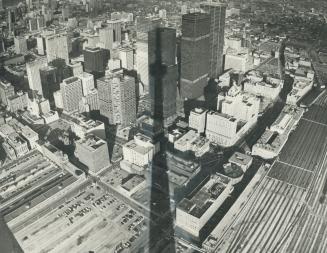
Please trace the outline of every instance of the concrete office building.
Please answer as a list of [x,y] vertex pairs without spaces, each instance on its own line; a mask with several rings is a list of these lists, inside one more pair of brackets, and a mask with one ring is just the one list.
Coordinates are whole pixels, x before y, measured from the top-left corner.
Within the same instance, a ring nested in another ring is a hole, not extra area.
[[99,96],[98,91],[97,89],[93,89],[91,90],[90,90],[86,97],[86,101],[89,107],[90,112],[91,111],[95,111],[100,109],[99,104]]
[[64,111],[68,113],[70,113],[78,111],[79,107],[79,103],[83,95],[82,86],[82,82],[79,78],[75,77],[69,77],[71,78],[64,79],[62,83],[60,85],[60,90],[62,95],[63,107]]
[[110,50],[110,51],[113,50],[114,44],[114,31],[111,27],[107,26],[99,29],[99,40],[101,44],[102,44],[104,48]]
[[37,42],[37,46],[38,54],[41,55],[45,55],[46,51],[45,44],[45,40],[43,36],[39,36],[37,37],[36,38]]
[[224,147],[229,147],[235,145],[240,139],[244,137],[249,130],[254,126],[256,120],[244,121],[236,118],[230,115],[218,112],[210,111],[207,113],[206,128],[206,133],[205,131],[206,136],[210,141],[215,143]]
[[15,37],[14,40],[15,50],[16,54],[26,54],[28,52],[27,45],[27,41],[25,37]]
[[234,189],[227,177],[220,175],[213,175],[207,183],[200,187],[194,192],[192,192],[192,195],[183,199],[177,206],[176,211],[176,226],[196,238],[200,237],[200,231],[224,202],[232,192]]
[[123,154],[124,160],[120,163],[122,168],[126,170],[131,173],[139,173],[144,171],[145,167],[149,165],[152,160],[155,153],[155,147],[150,138],[144,135],[140,134],[136,134],[132,140],[123,145]]
[[189,121],[189,127],[193,129],[197,130],[198,133],[204,133],[205,131],[206,118],[207,110],[205,110],[201,108],[195,108],[190,112]]
[[36,91],[40,94],[43,95],[42,85],[40,73],[40,69],[47,66],[47,62],[45,58],[39,58],[34,61],[26,63],[26,70],[28,79],[29,87],[32,90]]
[[74,62],[76,63],[71,63],[67,65],[71,70],[73,76],[77,76],[83,73],[83,66],[81,62]]
[[89,169],[90,173],[95,174],[105,168],[109,167],[110,163],[107,142],[92,134],[85,136],[85,138],[81,139],[76,142],[76,146],[75,155],[79,160],[81,162],[86,165]]
[[10,83],[4,79],[0,79],[0,101],[2,105],[7,106],[8,104],[8,98],[14,95],[15,93],[14,88],[15,87],[10,84],[12,83]]
[[134,68],[134,51],[132,47],[128,46],[125,46],[118,49],[119,53],[119,57],[121,61],[121,67],[128,70],[133,70]]
[[122,22],[119,20],[108,20],[106,23],[111,30],[113,30],[113,42],[119,44],[121,43],[122,39]]
[[70,63],[69,62],[69,55],[68,40],[67,33],[59,33],[61,34],[56,34],[48,36],[45,38],[46,44],[47,58],[48,62],[50,62],[54,60],[59,58],[65,60],[66,64]]
[[94,77],[93,75],[86,72],[83,72],[83,73],[77,76],[82,82],[83,94],[83,96],[87,96],[90,92],[92,90],[95,88],[94,81]]
[[38,30],[41,30],[46,27],[45,19],[44,16],[37,16],[36,20],[37,22],[37,26]]
[[11,134],[10,134],[5,138],[5,142],[2,143],[2,145],[6,153],[10,159],[14,160],[18,158],[23,156],[29,152],[28,144],[27,143],[19,134],[15,132]]
[[29,30],[30,32],[37,31],[38,29],[37,19],[35,18],[30,18],[29,21]]
[[208,47],[209,49],[210,21],[210,15],[203,13],[193,13],[189,14],[183,15],[182,20],[182,30],[181,53],[181,94],[183,98],[189,98],[191,99],[200,97],[204,95],[204,88],[207,84],[207,80],[209,67],[209,54]]
[[219,1],[209,0],[209,1],[201,3],[200,7],[206,11],[206,12],[210,14],[210,49],[209,47],[210,52],[209,61],[210,61],[209,76],[211,78],[216,78],[223,73],[223,53],[224,43],[225,25],[225,21],[227,4]]
[[20,110],[21,111],[28,107],[28,94],[21,91],[19,91],[14,95],[8,98],[7,103],[8,101],[8,110],[11,112],[15,113]]
[[117,71],[108,74],[104,77],[97,80],[97,86],[99,94],[99,98],[100,114],[108,118],[110,124],[118,124],[123,126],[127,126],[131,123],[135,122],[136,118],[136,103],[135,82],[135,78],[125,75],[124,75],[122,71]]

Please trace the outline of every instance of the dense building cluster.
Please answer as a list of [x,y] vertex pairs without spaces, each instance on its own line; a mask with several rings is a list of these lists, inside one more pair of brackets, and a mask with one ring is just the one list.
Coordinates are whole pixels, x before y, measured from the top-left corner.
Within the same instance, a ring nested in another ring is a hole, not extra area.
[[[325,178],[325,165],[326,101],[325,86],[327,81],[326,4],[309,1],[210,0],[206,1],[100,0],[27,0],[23,2],[0,0],[0,221],[4,220],[7,225],[0,224],[0,252],[13,252],[6,247],[27,252],[201,252],[286,252],[290,244],[301,245],[296,236],[288,232],[292,226],[303,240],[303,226],[309,226],[304,217],[311,215],[317,226],[324,226],[321,216],[326,211],[324,182],[319,177]],[[315,252],[326,252],[324,245],[318,245]],[[1,239],[2,233],[9,238],[3,247]],[[263,209],[271,215],[262,219]],[[291,210],[301,223],[292,219]],[[324,230],[318,236],[326,240]]]

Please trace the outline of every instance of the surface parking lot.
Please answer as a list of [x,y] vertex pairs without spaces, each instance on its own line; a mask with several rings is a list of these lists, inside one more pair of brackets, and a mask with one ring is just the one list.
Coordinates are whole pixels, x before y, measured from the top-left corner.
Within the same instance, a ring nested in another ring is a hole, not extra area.
[[147,243],[147,224],[148,220],[141,214],[127,205],[117,198],[95,185],[89,185],[80,189],[78,193],[71,196],[66,196],[65,202],[42,217],[31,224],[17,231],[15,235],[25,252],[87,252],[92,251],[97,252],[131,252],[133,248],[138,248]]

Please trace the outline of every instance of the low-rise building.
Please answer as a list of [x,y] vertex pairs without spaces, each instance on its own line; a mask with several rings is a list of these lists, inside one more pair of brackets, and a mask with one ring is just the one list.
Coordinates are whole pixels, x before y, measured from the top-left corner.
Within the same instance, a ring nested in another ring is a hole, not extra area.
[[176,141],[174,143],[174,148],[177,150],[184,152],[188,151],[192,151],[194,152],[196,156],[200,156],[209,151],[210,147],[210,143],[208,139],[205,138],[198,135],[194,130],[190,130]]
[[218,98],[217,109],[223,113],[234,117],[239,120],[250,122],[256,122],[257,120],[260,109],[260,99],[254,95],[247,93],[241,92],[239,86],[233,85],[225,96],[223,94],[219,94]]
[[279,116],[269,129],[268,128],[257,142],[252,148],[252,155],[260,156],[265,159],[271,159],[277,156],[285,144],[291,131],[295,129],[298,123],[304,112],[305,109],[288,105],[287,104]]
[[27,143],[17,132],[9,134],[2,144],[5,151],[8,157],[13,160],[22,156],[29,152],[28,144]]
[[313,81],[309,79],[303,78],[295,80],[295,81],[293,85],[293,89],[291,91],[288,95],[286,100],[287,104],[296,105],[313,87]]
[[92,134],[84,136],[86,137],[77,141],[76,142],[76,146],[75,155],[81,163],[85,164],[89,169],[90,173],[96,174],[97,173],[110,165],[110,160],[107,142]]
[[86,135],[91,134],[93,134],[100,138],[104,140],[106,139],[105,131],[105,127],[103,122],[97,120],[93,120],[81,114],[77,113],[74,113],[70,115],[65,115],[67,120],[68,120],[71,127],[71,129],[79,138],[83,139]]
[[8,101],[8,110],[15,113],[16,112],[20,110],[23,110],[27,108],[28,106],[28,94],[21,91],[19,92],[18,92],[14,95],[8,98],[7,103]]
[[277,98],[281,91],[283,87],[283,81],[278,79],[277,83],[276,80],[272,78],[266,77],[260,72],[256,71],[250,71],[246,76],[246,78],[243,84],[244,86],[244,91],[250,93],[254,94],[258,96],[262,96],[274,100]]
[[247,122],[245,121],[239,120],[232,116],[218,112],[210,111],[207,115],[206,132],[206,136],[210,141],[215,143],[224,147],[229,147],[234,145],[254,126],[256,122],[250,122],[252,121]]
[[123,179],[120,186],[119,185],[119,189],[124,195],[129,197],[138,191],[139,191],[145,188],[146,186],[146,180],[144,176],[141,176],[136,174],[132,174],[125,178]]
[[248,49],[243,49],[245,50],[238,50],[240,51],[234,50],[227,50],[227,52],[225,56],[225,70],[227,70],[232,69],[240,71],[245,72],[252,68],[253,66],[253,57],[249,55]]
[[176,212],[176,226],[184,231],[197,238],[200,236],[200,231],[209,220],[223,203],[233,190],[233,186],[231,184],[229,179],[221,175],[214,175],[202,187],[198,187],[191,195],[185,198],[177,205]]
[[228,162],[236,165],[240,167],[243,171],[245,173],[252,164],[253,158],[250,156],[239,152],[235,152],[229,159]]
[[144,135],[139,133],[134,136],[134,139],[126,143],[123,147],[123,155],[124,159],[121,163],[121,167],[125,170],[132,173],[132,172],[137,173],[142,173],[152,160],[155,153],[155,147],[150,138]]
[[37,143],[39,139],[39,135],[28,126],[23,126],[21,129],[21,133],[22,137],[27,140],[30,149],[33,149],[37,147]]

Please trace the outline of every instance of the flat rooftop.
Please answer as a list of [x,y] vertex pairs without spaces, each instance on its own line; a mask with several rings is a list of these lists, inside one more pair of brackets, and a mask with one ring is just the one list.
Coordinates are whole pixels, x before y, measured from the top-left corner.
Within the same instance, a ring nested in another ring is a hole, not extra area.
[[197,218],[201,218],[202,216],[218,198],[221,194],[226,188],[226,184],[222,182],[220,176],[216,175],[206,183],[201,187],[201,186],[194,190],[191,195],[184,199],[178,204],[178,208],[184,211]]
[[145,178],[146,177],[135,174],[133,174],[128,177],[129,178],[124,179],[121,185],[121,187],[128,191],[130,191],[140,184],[145,181]]
[[83,139],[78,140],[77,143],[78,143],[84,146],[84,147],[88,147],[94,150],[95,150],[104,145],[106,145],[106,142],[98,137],[94,135],[90,134],[91,135],[88,135]]
[[64,79],[63,82],[66,82],[64,83],[69,84],[77,81],[80,80],[78,77],[69,77],[71,78]]
[[134,139],[130,141],[123,146],[130,149],[132,149],[136,152],[140,154],[144,154],[143,155],[148,153],[152,148],[151,147],[147,147],[141,146],[137,144],[136,143]]
[[251,156],[238,152],[236,152],[229,158],[229,162],[236,164],[247,165],[251,163],[253,159]]

